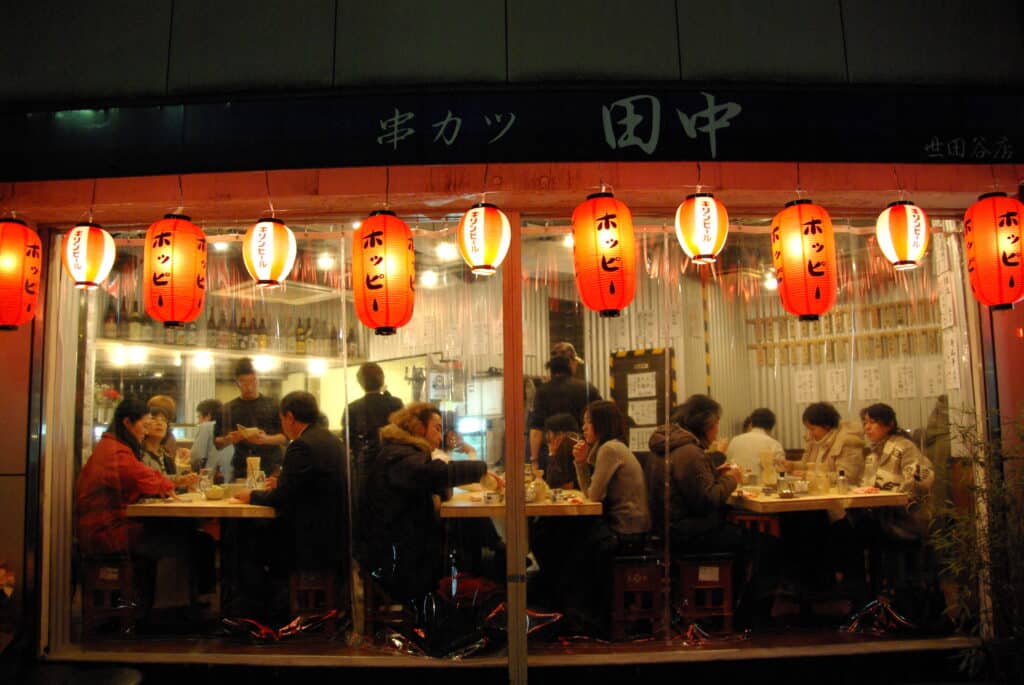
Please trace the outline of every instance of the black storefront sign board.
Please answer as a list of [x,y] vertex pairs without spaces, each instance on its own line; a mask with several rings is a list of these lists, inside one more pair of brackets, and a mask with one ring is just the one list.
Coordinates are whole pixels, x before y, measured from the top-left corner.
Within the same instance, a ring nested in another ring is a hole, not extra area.
[[774,161],[1003,164],[1024,162],[1024,93],[857,89],[744,90],[733,87],[678,89],[618,86],[611,88],[318,95],[241,99],[221,102],[153,103],[51,111],[8,111],[0,115],[0,139],[5,159],[0,180],[12,181],[290,168],[514,162],[673,161]]

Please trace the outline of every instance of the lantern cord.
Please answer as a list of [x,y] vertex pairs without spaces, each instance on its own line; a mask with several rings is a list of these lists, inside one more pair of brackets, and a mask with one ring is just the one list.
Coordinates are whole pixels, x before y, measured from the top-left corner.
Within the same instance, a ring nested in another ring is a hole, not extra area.
[[175,213],[180,214],[184,212],[183,192],[182,177],[180,173],[178,177],[179,205]]
[[696,193],[700,194],[702,185],[701,183],[702,177],[702,169],[700,161],[696,161],[697,174]]
[[992,187],[994,191],[998,191],[1000,184],[996,172],[996,165],[990,165],[990,170],[992,177],[993,182]]
[[387,209],[389,208],[390,177],[390,167],[386,167],[386,173],[385,196],[385,204],[384,208]]
[[90,223],[93,222],[94,214],[95,199],[96,197],[97,181],[95,178],[93,181],[90,205],[89,209],[88,220]]
[[266,190],[268,198],[268,203],[270,211],[271,217],[273,218],[276,216],[275,211],[273,204],[269,181],[269,170],[265,170],[265,180]]
[[486,202],[487,187],[488,175],[488,171],[489,163],[485,162],[483,177],[483,190],[481,194],[481,204]]
[[904,199],[904,189],[901,183],[895,165],[892,169],[894,175],[899,199],[902,200]]
[[796,162],[796,192],[798,199],[800,198],[802,193],[804,192],[801,186],[800,163]]

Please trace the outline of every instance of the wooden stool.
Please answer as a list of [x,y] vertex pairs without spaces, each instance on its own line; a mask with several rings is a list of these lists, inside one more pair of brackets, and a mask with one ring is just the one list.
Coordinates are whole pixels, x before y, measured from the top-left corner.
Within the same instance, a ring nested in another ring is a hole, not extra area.
[[650,634],[659,634],[664,630],[665,602],[665,575],[658,556],[652,555],[624,556],[614,558],[613,573],[611,634],[613,640],[625,640],[628,626],[639,622],[648,623]]
[[360,566],[359,571],[359,579],[362,589],[363,611],[363,628],[366,634],[372,636],[385,627],[415,623],[415,618],[409,610],[394,601],[375,580],[370,573]]
[[[338,608],[338,597],[336,587],[336,572],[332,569],[321,569],[319,570],[294,570],[290,573],[289,584],[289,609],[291,617],[305,617],[321,615]],[[335,622],[327,622],[326,627],[326,632],[332,635],[335,631]]]
[[732,571],[734,558],[731,554],[719,553],[682,555],[675,559],[677,575],[677,611],[688,623],[703,618],[721,618],[724,632],[732,632],[733,602]]
[[777,516],[767,514],[745,513],[741,513],[733,511],[728,514],[727,519],[729,522],[757,532],[764,533],[779,538],[781,537],[779,520]]
[[83,638],[96,637],[99,627],[112,619],[118,620],[121,634],[130,635],[134,630],[136,620],[139,610],[135,585],[134,569],[131,559],[126,555],[110,555],[112,556],[83,557],[81,561],[82,579],[82,630]]

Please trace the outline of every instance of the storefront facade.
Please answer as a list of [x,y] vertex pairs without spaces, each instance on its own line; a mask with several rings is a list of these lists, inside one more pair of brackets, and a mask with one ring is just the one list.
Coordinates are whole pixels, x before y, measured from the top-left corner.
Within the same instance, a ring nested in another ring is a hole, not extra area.
[[[817,54],[771,67],[808,86],[735,86],[737,80],[764,80],[750,59],[729,76],[696,59],[686,3],[654,3],[642,20],[614,5],[588,26],[597,33],[625,20],[632,51],[612,69],[613,85],[568,86],[566,77],[598,81],[607,62],[595,46],[566,55],[548,45],[541,62],[514,47],[539,41],[568,17],[542,19],[530,2],[474,9],[473,20],[506,30],[504,57],[469,27],[479,59],[441,65],[447,50],[425,44],[423,70],[446,68],[432,83],[485,83],[479,87],[439,87],[401,70],[408,60],[365,62],[371,48],[352,39],[352,27],[375,24],[372,10],[322,3],[335,22],[332,76],[311,82],[296,75],[299,58],[282,59],[275,85],[325,92],[255,97],[217,79],[194,50],[182,52],[175,41],[186,35],[191,49],[223,31],[216,20],[171,4],[166,24],[181,29],[164,58],[164,90],[117,93],[98,83],[95,92],[119,106],[32,108],[7,113],[5,141],[20,163],[8,173],[4,205],[39,228],[47,266],[39,315],[12,335],[8,401],[26,429],[5,482],[19,516],[12,558],[23,544],[25,563],[17,566],[19,613],[31,622],[37,653],[64,658],[116,658],[116,651],[81,643],[70,585],[72,484],[119,395],[171,394],[178,402],[179,439],[188,440],[198,400],[233,397],[231,366],[242,356],[258,357],[269,395],[302,388],[316,394],[333,430],[347,424],[345,407],[360,394],[354,374],[363,360],[381,363],[391,392],[405,401],[432,400],[454,417],[483,460],[519,475],[528,450],[526,380],[544,377],[548,349],[559,339],[571,339],[586,362],[582,375],[606,397],[616,397],[615,360],[662,351],[659,390],[620,402],[637,422],[635,451],[645,451],[642,437],[666,421],[666,410],[694,393],[709,393],[723,405],[722,433],[733,436],[753,408],[771,405],[780,419],[775,434],[788,450],[804,447],[799,413],[812,401],[829,400],[853,423],[861,406],[883,400],[894,406],[903,426],[924,429],[940,395],[950,408],[1016,407],[1005,360],[1019,357],[1020,309],[996,312],[976,305],[968,285],[961,233],[962,212],[981,194],[995,190],[1020,195],[1022,97],[985,86],[1022,56],[979,57],[970,78],[936,73],[931,88],[909,93],[871,61],[856,27],[876,25],[849,7],[815,19],[816,32],[836,31],[848,46],[834,55],[825,40],[808,43]],[[144,230],[167,212],[189,214],[210,240],[210,292],[194,333],[171,339],[140,317],[136,329],[104,328],[144,309],[139,284]],[[618,318],[601,318],[582,304],[566,239],[573,208],[599,190],[610,190],[633,211],[639,265],[637,295]],[[770,286],[772,218],[787,201],[807,197],[828,210],[836,227],[839,294],[835,308],[812,325],[785,313]],[[375,336],[357,320],[351,276],[353,224],[384,207],[394,211],[412,227],[419,277],[414,318],[393,337]],[[461,214],[481,198],[502,207],[512,222],[512,248],[497,275],[481,279],[436,248],[451,243]],[[255,290],[239,262],[241,236],[271,209],[297,233],[299,258],[290,285],[272,297]],[[63,233],[87,217],[106,226],[117,238],[120,260],[106,288],[84,297],[71,286],[56,256]],[[730,210],[730,241],[714,269],[689,263],[673,235],[674,211],[687,194],[710,190]],[[922,268],[899,275],[885,262],[873,238],[875,217],[891,201],[907,198],[931,217],[932,246]],[[503,538],[511,559],[525,559],[528,548],[522,478],[509,477]],[[508,634],[524,635],[529,625],[525,562],[507,568]],[[522,679],[525,657],[553,658],[513,637],[507,657],[480,657]],[[360,665],[404,656],[346,651],[336,662]],[[263,8],[250,20],[256,24],[299,21]],[[323,63],[324,41],[309,40],[301,58]],[[127,94],[155,95],[154,103],[122,104]],[[672,52],[678,65],[665,73],[660,58]],[[160,650],[148,644],[145,658],[161,659]],[[891,63],[905,56],[891,45]]]

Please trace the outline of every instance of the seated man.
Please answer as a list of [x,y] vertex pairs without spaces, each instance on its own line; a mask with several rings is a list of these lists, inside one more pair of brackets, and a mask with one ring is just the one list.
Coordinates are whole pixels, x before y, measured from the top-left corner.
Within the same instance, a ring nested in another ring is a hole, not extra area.
[[769,434],[776,424],[776,417],[770,409],[760,408],[754,410],[748,418],[750,429],[730,440],[725,454],[726,460],[739,466],[744,474],[751,473],[755,474],[760,482],[764,482],[764,476],[761,472],[760,456],[762,452],[771,452],[771,463],[781,463],[785,461],[785,451],[780,443]]
[[266,490],[242,491],[235,496],[243,502],[274,507],[278,515],[267,539],[260,542],[263,553],[271,555],[266,560],[273,570],[343,570],[348,548],[347,493],[345,454],[341,441],[319,423],[320,413],[315,396],[307,392],[294,390],[280,401],[280,418],[282,431],[291,441],[285,453],[280,477],[269,479]]

